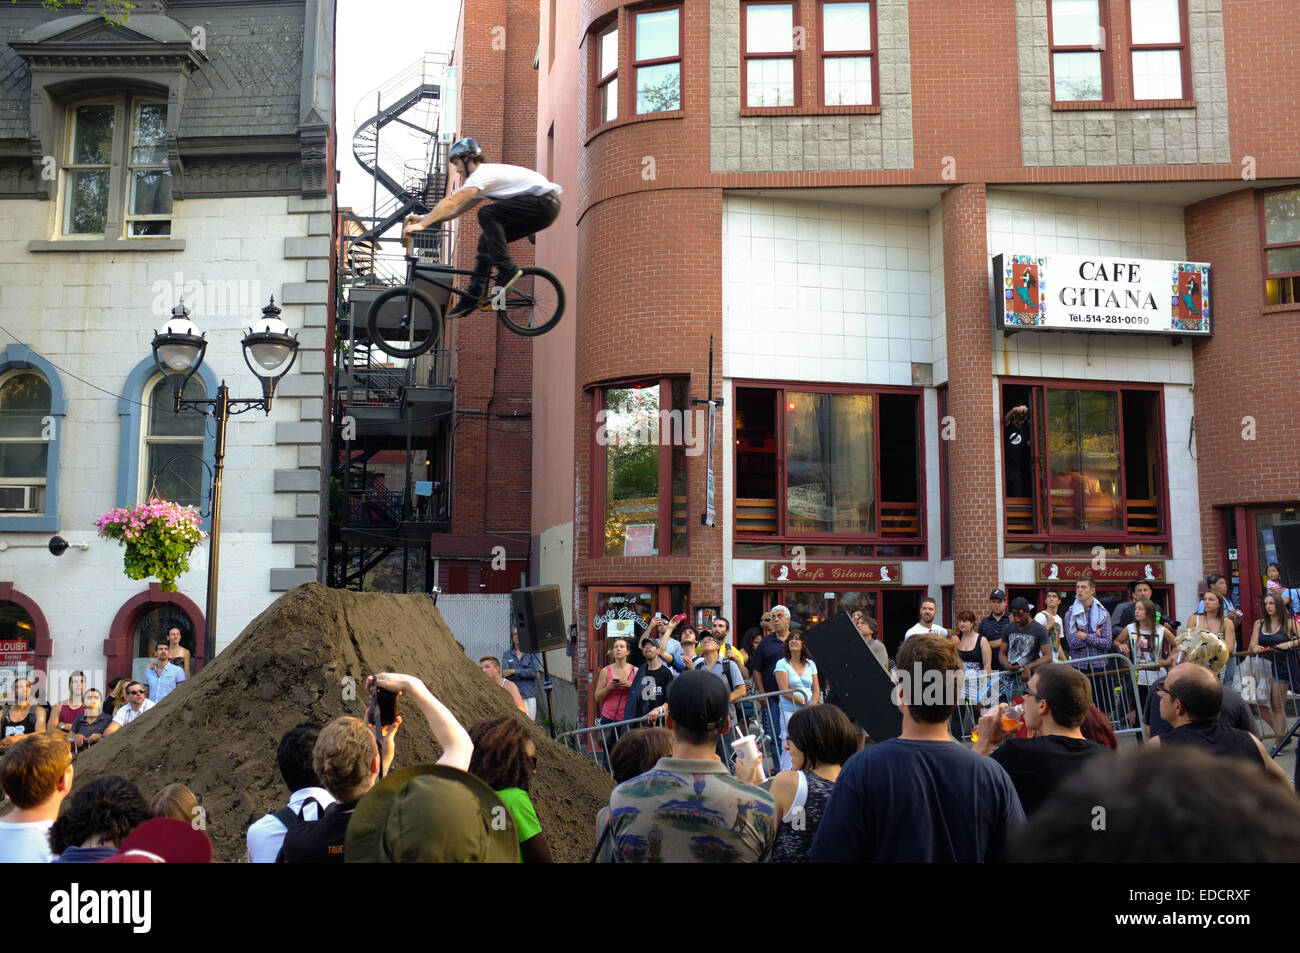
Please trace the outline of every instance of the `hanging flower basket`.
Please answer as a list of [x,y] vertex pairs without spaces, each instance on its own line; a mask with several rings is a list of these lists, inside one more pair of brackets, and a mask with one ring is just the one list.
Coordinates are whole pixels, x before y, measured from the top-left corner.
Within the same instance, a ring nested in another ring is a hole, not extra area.
[[176,591],[176,579],[189,569],[189,555],[206,535],[200,528],[200,515],[191,507],[157,498],[133,507],[116,509],[97,518],[96,525],[100,536],[117,540],[125,546],[124,569],[128,578],[138,580],[157,578],[163,591]]

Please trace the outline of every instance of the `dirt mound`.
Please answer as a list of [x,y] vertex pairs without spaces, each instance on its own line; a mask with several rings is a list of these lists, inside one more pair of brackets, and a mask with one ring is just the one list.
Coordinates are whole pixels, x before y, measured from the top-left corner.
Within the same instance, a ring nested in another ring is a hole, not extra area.
[[[274,755],[281,735],[299,722],[322,724],[339,715],[365,715],[364,677],[379,671],[405,672],[420,677],[466,728],[484,719],[517,713],[504,692],[495,689],[458,647],[437,609],[426,596],[347,592],[309,583],[285,594],[250,623],[243,633],[209,666],[171,693],[154,711],[90,749],[76,763],[77,786],[101,774],[117,774],[134,781],[149,798],[166,784],[180,780],[202,796],[216,859],[228,862],[244,859],[246,829],[253,820],[284,805],[287,795]],[[595,847],[594,817],[613,789],[610,777],[587,759],[551,741],[542,727],[529,725],[538,750],[538,769],[530,791],[556,860],[585,862]],[[415,704],[401,700],[398,708],[403,717],[394,768],[435,761],[441,752]]]

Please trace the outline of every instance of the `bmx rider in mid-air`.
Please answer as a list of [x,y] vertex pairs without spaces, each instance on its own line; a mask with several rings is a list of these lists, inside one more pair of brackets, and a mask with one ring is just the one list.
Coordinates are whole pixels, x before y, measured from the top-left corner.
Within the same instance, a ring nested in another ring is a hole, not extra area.
[[475,139],[464,138],[454,142],[449,151],[449,164],[461,173],[464,181],[459,188],[439,201],[427,215],[410,214],[404,221],[403,236],[437,223],[458,217],[485,198],[494,201],[479,208],[477,215],[481,230],[477,248],[474,273],[460,303],[448,313],[448,317],[458,317],[474,312],[486,296],[492,267],[497,269],[497,287],[507,290],[520,278],[521,271],[510,258],[508,244],[550,226],[559,215],[561,187],[534,170],[506,164],[483,162],[483,149]]

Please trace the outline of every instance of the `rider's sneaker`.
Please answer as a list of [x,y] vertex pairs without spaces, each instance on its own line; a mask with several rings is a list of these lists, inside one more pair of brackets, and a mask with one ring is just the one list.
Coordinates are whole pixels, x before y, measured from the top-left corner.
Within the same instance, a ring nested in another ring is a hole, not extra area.
[[447,313],[447,318],[458,318],[472,313],[478,309],[479,301],[482,296],[482,290],[471,289],[462,294],[460,301],[452,310]]
[[499,271],[497,277],[497,289],[504,291],[509,290],[523,275],[522,269],[516,266],[507,271],[503,270]]

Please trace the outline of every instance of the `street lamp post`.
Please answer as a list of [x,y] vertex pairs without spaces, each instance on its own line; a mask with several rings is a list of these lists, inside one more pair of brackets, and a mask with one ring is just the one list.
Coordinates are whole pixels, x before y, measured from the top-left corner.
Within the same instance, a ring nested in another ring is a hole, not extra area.
[[242,343],[245,362],[262,383],[262,398],[233,400],[223,379],[213,399],[183,398],[185,387],[203,363],[207,345],[206,335],[189,320],[189,312],[181,302],[172,310],[172,317],[161,332],[156,332],[151,346],[155,362],[172,387],[175,413],[189,411],[212,417],[215,425],[215,458],[211,481],[211,528],[205,615],[205,643],[203,660],[206,665],[214,657],[217,627],[220,523],[226,429],[230,416],[260,409],[269,416],[276,385],[289,371],[296,360],[299,342],[280,318],[281,309],[277,308],[272,297],[268,306],[262,309],[262,316],[245,334]]

